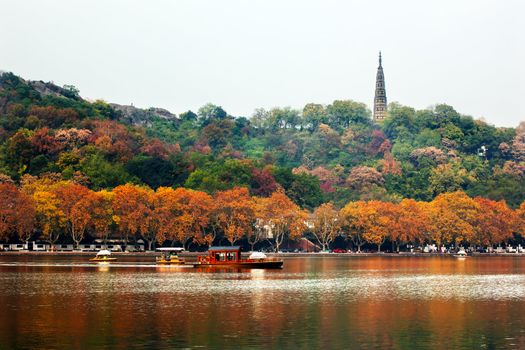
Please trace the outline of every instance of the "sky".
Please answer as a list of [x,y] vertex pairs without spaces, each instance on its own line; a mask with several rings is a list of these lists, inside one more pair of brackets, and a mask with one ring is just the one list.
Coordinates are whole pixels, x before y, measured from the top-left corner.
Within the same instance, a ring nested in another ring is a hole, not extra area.
[[142,107],[162,107],[178,114],[190,109],[194,111],[209,102],[222,106],[229,113],[236,116],[250,116],[256,108],[289,107],[300,109],[309,102],[327,104],[338,99],[349,99],[366,103],[371,109],[373,102],[378,50],[382,51],[388,101],[423,109],[439,103],[447,103],[460,112],[499,126],[515,127],[525,119],[525,21],[521,18],[525,12],[525,1],[517,0],[261,0],[0,0],[0,70],[9,71],[31,80],[52,81],[58,85],[71,84],[77,87],[83,97]]

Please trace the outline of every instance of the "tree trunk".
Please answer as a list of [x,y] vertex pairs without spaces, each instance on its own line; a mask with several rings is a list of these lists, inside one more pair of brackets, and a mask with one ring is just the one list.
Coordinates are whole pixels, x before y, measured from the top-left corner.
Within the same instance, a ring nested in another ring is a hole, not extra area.
[[279,240],[279,236],[276,235],[275,241],[275,245],[276,253],[280,252],[279,251],[280,246],[282,242],[282,238],[281,240]]
[[75,245],[75,249],[78,249],[79,247],[80,240],[75,240],[77,239],[73,238]]
[[380,253],[381,251],[380,247],[381,249],[381,244],[383,243],[379,243],[378,245],[377,243],[378,248],[377,252]]

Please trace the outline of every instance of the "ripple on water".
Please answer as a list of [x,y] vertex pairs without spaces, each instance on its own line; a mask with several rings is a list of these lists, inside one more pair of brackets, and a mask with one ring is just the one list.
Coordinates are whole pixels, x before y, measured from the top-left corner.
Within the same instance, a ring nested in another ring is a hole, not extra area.
[[42,272],[27,272],[22,274],[14,272],[5,272],[0,275],[0,294],[29,295],[39,292],[34,286],[43,284],[48,293],[62,295],[81,293],[96,294],[110,291],[114,294],[143,293],[156,293],[183,294],[189,296],[198,294],[225,295],[231,294],[235,295],[264,294],[276,293],[298,295],[314,299],[318,297],[340,299],[346,302],[363,298],[383,299],[387,298],[406,299],[450,299],[485,300],[524,299],[525,295],[525,275],[515,274],[469,275],[390,275],[382,276],[366,274],[335,274],[322,278],[306,273],[277,273],[266,279],[255,276],[249,273],[220,273],[214,274],[192,273],[171,273],[167,274],[151,273],[88,273],[78,274],[67,272],[54,273],[51,278],[42,280]]

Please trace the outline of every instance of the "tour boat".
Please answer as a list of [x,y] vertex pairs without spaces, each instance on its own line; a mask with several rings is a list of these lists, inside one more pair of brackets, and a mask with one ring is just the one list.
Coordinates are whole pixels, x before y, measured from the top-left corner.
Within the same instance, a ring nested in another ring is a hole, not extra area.
[[202,256],[198,258],[198,262],[193,264],[196,267],[221,267],[244,268],[249,268],[272,269],[282,268],[283,264],[283,260],[276,260],[268,259],[265,254],[258,252],[254,252],[246,259],[242,259],[241,254],[241,247],[237,246],[225,247],[221,246],[209,247],[208,256]]
[[99,262],[106,262],[115,261],[118,259],[114,257],[111,257],[111,252],[108,250],[100,250],[96,255],[95,257],[90,259],[90,261]]
[[176,255],[180,252],[184,251],[184,248],[181,248],[172,247],[168,248],[158,248],[156,249],[162,252],[161,256],[156,258],[156,264],[163,265],[184,265],[185,263],[184,259],[179,259],[178,255]]
[[466,252],[464,252],[466,251],[462,249],[457,252],[457,253],[453,255],[455,258],[462,259],[468,258],[468,256]]

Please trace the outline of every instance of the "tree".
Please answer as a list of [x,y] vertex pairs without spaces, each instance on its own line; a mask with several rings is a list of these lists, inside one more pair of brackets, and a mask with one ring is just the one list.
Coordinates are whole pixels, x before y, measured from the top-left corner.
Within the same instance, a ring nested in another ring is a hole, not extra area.
[[328,115],[323,105],[314,103],[310,103],[305,105],[302,112],[303,124],[311,131],[316,130],[319,125],[323,123],[325,124],[328,123]]
[[254,210],[255,220],[252,231],[246,235],[247,241],[251,247],[251,251],[253,251],[256,244],[266,237],[266,233],[267,233],[269,229],[267,217],[268,214],[266,206],[269,203],[262,197],[253,197],[254,206]]
[[274,178],[268,169],[262,169],[252,168],[252,177],[250,186],[253,194],[257,196],[268,196],[276,190],[277,190],[277,184]]
[[76,230],[72,230],[72,236],[73,240],[77,246],[82,240],[85,234],[88,230],[92,230],[95,236],[103,239],[104,243],[107,243],[108,236],[110,231],[110,227],[113,221],[113,216],[112,203],[113,193],[105,191],[95,192],[90,191],[81,199],[75,204],[71,210],[71,220]]
[[133,158],[126,164],[125,169],[132,175],[136,176],[144,183],[154,189],[163,186],[171,186],[174,181],[174,176],[175,170],[173,167],[172,163],[162,158],[153,157],[140,155]]
[[48,191],[38,191],[33,194],[33,199],[35,203],[35,208],[36,224],[44,239],[51,244],[55,244],[62,234],[67,224],[67,220],[65,214],[61,208],[61,202],[55,193]]
[[415,243],[417,242],[422,243],[425,239],[425,235],[429,228],[430,223],[426,209],[426,203],[422,202],[418,202],[412,199],[403,199],[398,206],[399,212],[393,220],[394,223],[390,230],[390,238],[394,244],[395,242],[398,252],[400,245],[409,243],[410,242]]
[[282,190],[278,190],[269,197],[259,199],[260,207],[258,213],[258,225],[267,226],[269,230],[269,237],[274,239],[276,252],[278,251],[285,238],[294,239],[300,236],[306,230],[307,212],[303,210],[287,197]]
[[238,240],[247,235],[251,234],[255,220],[255,211],[253,199],[250,196],[247,188],[236,187],[235,189],[219,192],[217,192],[214,198],[216,205],[216,218],[218,226],[220,227],[225,237],[232,245]]
[[444,244],[458,244],[471,241],[475,232],[474,224],[477,219],[479,211],[479,204],[469,197],[463,192],[457,192],[440,194],[432,201],[428,207],[428,211],[430,223],[429,231],[431,239],[440,246]]
[[340,211],[340,215],[342,222],[342,227],[343,231],[346,231],[347,235],[352,241],[353,245],[357,247],[357,252],[361,252],[361,248],[365,242],[363,238],[364,229],[363,220],[361,213],[362,212],[361,208],[366,204],[362,201],[358,201],[356,202],[350,202],[345,205]]
[[200,122],[203,127],[214,121],[220,121],[226,119],[228,115],[222,107],[209,103],[200,108],[198,111],[198,117]]
[[159,221],[159,229],[157,235],[157,240],[162,243],[165,239],[169,239],[173,242],[180,241],[184,246],[193,239],[202,240],[205,236],[205,230],[208,226],[210,222],[210,214],[215,206],[212,197],[204,192],[181,188],[174,190],[172,188],[162,187],[156,190],[156,197],[155,214]]
[[130,237],[136,237],[141,234],[148,242],[148,250],[152,249],[156,234],[151,228],[155,228],[152,192],[150,188],[137,186],[130,184],[125,184],[114,189],[113,210],[115,214],[114,218],[118,226],[118,230],[122,235],[127,246]]
[[473,243],[483,246],[492,246],[512,238],[513,233],[517,231],[519,225],[518,220],[518,213],[509,208],[504,201],[495,201],[477,196],[474,200],[479,205],[479,212],[477,215],[475,222],[475,234],[473,238]]
[[357,166],[352,169],[346,181],[347,185],[352,189],[363,192],[369,190],[373,186],[378,186],[383,185],[384,181],[383,177],[380,172],[373,168],[365,166]]
[[339,233],[341,222],[338,210],[336,210],[332,203],[325,203],[314,210],[311,225],[311,231],[314,235],[321,246],[323,251],[327,250],[329,248],[329,244],[336,238]]
[[63,182],[58,184],[52,191],[58,200],[59,202],[59,210],[63,213],[66,223],[67,231],[75,243],[77,248],[84,236],[85,229],[89,220],[89,214],[86,212],[80,212],[77,210],[73,210],[78,203],[82,201],[82,199],[90,194],[90,190],[84,186],[69,182]]
[[462,165],[458,162],[453,162],[455,163],[441,164],[432,170],[430,178],[430,184],[429,188],[436,195],[441,193],[457,191],[462,189],[462,186],[465,182],[469,175],[465,169],[460,166]]
[[0,186],[0,239],[5,239],[6,241],[14,228],[16,208],[13,199],[16,194],[17,194],[17,190],[15,186],[10,184],[5,183],[1,183]]
[[329,125],[335,129],[339,130],[348,128],[351,124],[371,124],[371,113],[365,104],[349,100],[337,100],[327,107],[327,111],[329,120]]
[[107,243],[108,237],[111,231],[111,227],[114,223],[113,199],[114,193],[104,190],[97,192],[93,192],[91,196],[88,197],[89,201],[91,220],[91,228],[94,232],[95,236],[102,239],[105,245]]
[[388,237],[390,229],[394,226],[395,219],[398,215],[395,205],[388,202],[374,201],[368,201],[364,207],[362,215],[366,218],[365,225],[365,229],[363,235],[363,239],[368,242],[377,245],[377,251],[381,252],[381,245],[385,242]]
[[11,234],[15,232],[18,233],[20,239],[27,243],[29,240],[34,228],[35,211],[33,199],[24,193],[19,192],[14,185],[7,183],[0,183],[0,240],[4,239],[7,240]]

